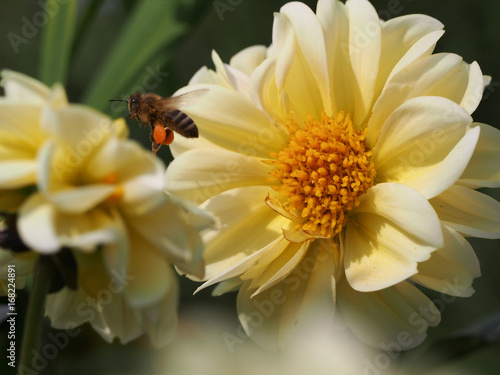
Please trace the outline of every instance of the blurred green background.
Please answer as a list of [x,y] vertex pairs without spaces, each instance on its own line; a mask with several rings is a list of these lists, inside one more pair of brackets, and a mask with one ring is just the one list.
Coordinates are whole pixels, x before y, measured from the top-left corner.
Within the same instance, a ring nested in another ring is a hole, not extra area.
[[[228,62],[231,56],[247,46],[270,43],[273,15],[287,0],[137,0],[82,0],[74,2],[57,12],[58,21],[49,23],[53,29],[29,28],[26,23],[40,23],[44,0],[14,2],[0,1],[0,67],[22,72],[51,84],[56,80],[62,80],[67,90],[70,101],[88,103],[114,117],[127,116],[126,104],[120,103],[108,104],[107,99],[124,99],[138,88],[144,87],[161,95],[170,95],[185,84],[202,65],[212,67],[211,50],[216,50],[224,62]],[[427,0],[371,0],[383,19],[411,13],[423,13],[434,17],[444,23],[446,32],[438,44],[436,52],[451,52],[461,55],[466,62],[478,61],[484,73],[493,76],[492,83],[487,89],[483,101],[474,115],[474,120],[499,127],[498,112],[500,93],[500,34],[498,28],[500,13],[500,0],[475,2],[468,0],[439,1]],[[92,371],[97,374],[149,374],[157,372],[155,357],[172,355],[177,341],[161,351],[152,350],[143,338],[126,346],[105,343],[86,325],[82,334],[72,340],[46,368],[43,374],[86,374]],[[445,306],[441,325],[429,331],[429,338],[420,349],[400,356],[399,360],[416,356],[428,346],[474,323],[500,312],[499,240],[474,240],[470,240],[479,257],[483,276],[475,281],[476,294],[469,299],[459,299]],[[182,286],[180,338],[193,333],[193,324],[204,324],[208,321],[194,322],[188,317],[208,311],[225,321],[231,329],[236,330],[235,293],[212,299],[208,290],[192,296],[196,285],[183,279]],[[462,355],[432,373],[453,373],[458,370],[465,374],[497,374],[500,367],[500,347],[496,344]],[[131,136],[150,149],[149,137],[146,130],[138,127],[136,121],[129,121]],[[6,324],[0,325],[0,366],[4,365],[6,348]],[[215,335],[206,345],[225,347],[222,335]],[[185,361],[196,361],[204,346],[193,346],[193,354]],[[158,155],[168,163],[171,157],[165,146]],[[21,311],[26,301],[26,293],[20,292],[18,301]],[[14,374],[11,368],[1,368],[1,374]],[[317,0],[306,0],[306,4],[315,9]],[[490,189],[489,194],[500,200],[500,193]],[[13,33],[21,37],[13,45]],[[68,4],[68,0],[61,0],[55,5]]]

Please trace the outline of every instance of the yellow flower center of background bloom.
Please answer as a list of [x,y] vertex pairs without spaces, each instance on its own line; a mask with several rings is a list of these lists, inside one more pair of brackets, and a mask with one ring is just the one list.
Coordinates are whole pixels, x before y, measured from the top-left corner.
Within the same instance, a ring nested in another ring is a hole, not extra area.
[[[112,205],[116,205],[124,195],[124,190],[123,186],[119,185],[115,190],[106,200],[107,203]],[[117,184],[118,180],[118,174],[115,172],[113,172],[103,178],[101,182],[108,184]]]
[[326,237],[332,237],[341,231],[347,220],[346,212],[359,205],[359,197],[371,187],[376,173],[371,157],[372,153],[365,142],[366,132],[355,131],[350,116],[341,111],[335,119],[323,113],[320,121],[310,118],[301,129],[292,119],[288,126],[290,136],[289,145],[273,156],[277,159],[271,163],[276,168],[270,173],[282,183],[273,187],[278,193],[288,198],[284,205],[285,209],[291,213],[302,218],[301,228],[307,232],[314,232]]

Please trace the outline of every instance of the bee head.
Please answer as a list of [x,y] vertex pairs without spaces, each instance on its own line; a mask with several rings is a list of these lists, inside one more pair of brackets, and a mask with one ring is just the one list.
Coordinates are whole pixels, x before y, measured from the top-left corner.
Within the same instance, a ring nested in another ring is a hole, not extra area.
[[129,113],[131,118],[137,117],[138,112],[140,108],[140,101],[143,95],[141,92],[137,92],[130,96],[128,104]]

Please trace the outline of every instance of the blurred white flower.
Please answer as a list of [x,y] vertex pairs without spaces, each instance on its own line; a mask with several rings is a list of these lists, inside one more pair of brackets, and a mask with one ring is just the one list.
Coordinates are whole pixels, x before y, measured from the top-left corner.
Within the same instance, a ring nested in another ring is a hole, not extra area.
[[[470,114],[478,107],[486,82],[477,63],[467,64],[457,54],[431,54],[444,26],[439,21],[424,15],[409,15],[382,22],[367,0],[319,0],[316,14],[300,2],[287,3],[275,16],[272,47],[255,46],[239,52],[226,66],[214,52],[215,71],[202,68],[179,94],[207,87],[210,93],[183,110],[193,118],[201,131],[198,141],[179,140],[171,146],[175,159],[167,171],[167,189],[200,204],[217,218],[218,227],[206,235],[204,287],[220,282],[214,294],[238,290],[238,316],[250,337],[264,346],[273,347],[316,319],[319,305],[332,320],[336,304],[353,333],[374,347],[398,340],[404,333],[405,350],[420,344],[429,326],[439,324],[440,310],[413,284],[419,284],[451,295],[470,296],[472,280],[480,275],[477,258],[462,234],[485,232],[492,237],[500,236],[499,204],[492,199],[477,195],[440,212],[441,202],[466,183],[465,175],[499,186],[498,144],[485,144],[484,129],[498,137],[498,130],[473,122]],[[472,212],[481,219],[474,225],[463,215]],[[471,172],[468,162],[488,166]],[[461,230],[466,220],[474,230]],[[468,189],[469,195],[481,194]]]
[[[165,345],[175,332],[177,315],[178,285],[172,265],[183,271],[203,276],[202,245],[199,232],[212,224],[211,218],[191,204],[164,194],[163,187],[165,168],[162,162],[134,142],[123,138],[127,131],[123,120],[112,121],[106,116],[86,106],[67,103],[63,89],[57,86],[51,91],[39,83],[18,74],[7,72],[3,75],[6,92],[19,92],[15,100],[20,103],[14,108],[4,108],[0,129],[6,128],[5,133],[7,137],[28,123],[40,133],[37,142],[29,143],[30,137],[11,137],[13,142],[27,142],[31,148],[27,171],[20,177],[15,164],[20,161],[1,157],[4,183],[0,188],[12,189],[27,185],[36,185],[36,190],[23,201],[18,210],[17,226],[22,241],[36,253],[58,257],[59,267],[75,279],[76,291],[67,287],[47,297],[46,312],[55,328],[70,328],[88,321],[106,340],[112,341],[116,336],[123,344],[146,332],[155,346]],[[22,118],[24,100],[28,101],[40,94],[37,111],[32,119]],[[10,153],[10,143],[6,143],[6,156]],[[16,130],[9,131],[7,125]]]

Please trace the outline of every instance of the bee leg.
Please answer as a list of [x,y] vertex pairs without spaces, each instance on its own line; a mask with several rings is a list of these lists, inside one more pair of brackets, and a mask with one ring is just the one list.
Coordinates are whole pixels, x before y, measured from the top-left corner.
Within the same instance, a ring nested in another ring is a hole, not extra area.
[[160,149],[161,145],[162,144],[159,144],[153,141],[152,146],[152,151],[153,155],[156,155],[157,151]]
[[156,155],[157,151],[160,149],[161,145],[156,142],[154,138],[154,129],[152,125],[151,126],[150,139],[152,143],[152,151],[153,155]]

